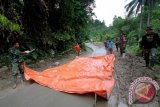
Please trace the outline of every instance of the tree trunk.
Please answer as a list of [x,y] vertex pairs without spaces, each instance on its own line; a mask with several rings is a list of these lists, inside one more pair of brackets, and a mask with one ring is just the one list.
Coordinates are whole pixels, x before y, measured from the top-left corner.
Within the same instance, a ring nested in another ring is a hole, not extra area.
[[140,39],[141,37],[142,26],[143,22],[143,18],[144,6],[144,0],[142,0],[141,10],[140,19],[140,23],[139,36],[138,38]]
[[149,4],[148,11],[147,22],[147,26],[150,26],[151,18],[152,11],[154,6],[156,5],[156,1],[152,0],[149,0],[148,6]]
[[147,26],[150,26],[150,19],[151,11],[149,9],[147,19]]
[[142,25],[143,21],[142,23],[143,19],[142,21],[143,14],[141,10],[140,21],[140,26],[139,35],[139,39],[141,37]]
[[1,14],[6,14],[4,13],[8,11],[8,0],[0,0],[0,10]]

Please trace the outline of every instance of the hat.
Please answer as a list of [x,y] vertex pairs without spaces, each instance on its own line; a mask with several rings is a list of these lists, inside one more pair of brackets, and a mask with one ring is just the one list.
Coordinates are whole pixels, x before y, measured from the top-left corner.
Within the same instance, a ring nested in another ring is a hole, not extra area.
[[146,31],[149,30],[154,30],[150,27],[148,27],[147,26]]

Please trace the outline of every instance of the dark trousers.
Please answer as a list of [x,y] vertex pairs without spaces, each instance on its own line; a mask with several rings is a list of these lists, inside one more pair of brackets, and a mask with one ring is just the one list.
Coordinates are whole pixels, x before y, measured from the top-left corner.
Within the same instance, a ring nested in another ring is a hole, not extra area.
[[149,55],[150,57],[150,51],[146,49],[144,51],[144,57],[146,65],[147,68],[149,65],[150,60]]
[[122,56],[123,53],[125,53],[125,48],[120,48],[120,55]]

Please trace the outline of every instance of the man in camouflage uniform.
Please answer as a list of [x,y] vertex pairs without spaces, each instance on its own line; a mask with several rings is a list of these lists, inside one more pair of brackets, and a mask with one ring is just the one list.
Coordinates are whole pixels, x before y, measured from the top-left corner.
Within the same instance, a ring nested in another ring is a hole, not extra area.
[[21,52],[19,49],[19,43],[18,42],[14,42],[13,46],[9,49],[9,51],[11,55],[11,60],[12,70],[12,74],[14,82],[14,84],[13,88],[16,88],[17,86],[17,76],[20,75],[22,83],[24,78],[23,75],[23,62],[22,55],[26,52]]

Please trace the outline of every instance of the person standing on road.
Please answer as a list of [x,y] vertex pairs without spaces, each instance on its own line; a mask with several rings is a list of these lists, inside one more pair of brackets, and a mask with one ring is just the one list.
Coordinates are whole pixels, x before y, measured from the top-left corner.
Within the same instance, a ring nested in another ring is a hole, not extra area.
[[118,52],[119,44],[119,43],[118,39],[117,39],[115,44],[117,52]]
[[106,38],[106,42],[105,40],[104,44],[106,51],[106,55],[108,52],[108,40]]
[[76,52],[76,55],[79,56],[80,52],[81,48],[80,50],[80,45],[77,43],[74,48]]
[[107,39],[104,43],[105,48],[107,51],[108,47],[107,44],[108,40]]
[[113,54],[113,43],[110,39],[107,43],[108,50],[108,54]]
[[[141,48],[142,43],[142,39],[143,38],[139,39],[138,43],[140,48]],[[141,52],[141,56],[144,57],[144,49],[142,47]]]
[[155,59],[156,53],[156,49],[159,44],[160,46],[160,39],[157,33],[154,33],[151,27],[147,27],[146,30],[146,34],[142,37],[141,48],[142,49],[144,50],[144,57],[146,65],[146,67],[150,67],[152,68],[154,66],[156,58]]
[[127,42],[126,37],[124,33],[122,33],[120,37],[119,44],[120,52],[120,54],[124,59],[126,51],[126,46]]
[[21,82],[23,82],[24,78],[23,71],[23,60],[22,55],[26,53],[25,52],[21,52],[19,49],[19,43],[18,42],[14,42],[13,45],[9,50],[9,51],[11,55],[11,59],[12,73],[13,78],[14,82],[13,88],[16,88],[17,86],[17,77],[19,74],[21,78]]

